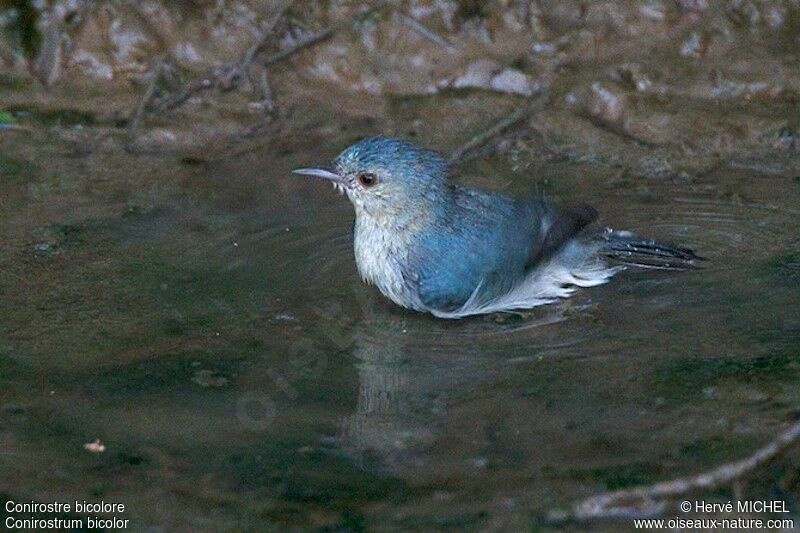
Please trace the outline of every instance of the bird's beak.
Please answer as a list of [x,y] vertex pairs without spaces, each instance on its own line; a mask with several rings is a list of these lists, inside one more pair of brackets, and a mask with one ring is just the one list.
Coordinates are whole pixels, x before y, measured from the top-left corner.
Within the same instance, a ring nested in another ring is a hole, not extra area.
[[292,172],[297,174],[313,176],[342,184],[343,180],[343,177],[327,168],[321,167],[309,167],[305,168],[294,169]]

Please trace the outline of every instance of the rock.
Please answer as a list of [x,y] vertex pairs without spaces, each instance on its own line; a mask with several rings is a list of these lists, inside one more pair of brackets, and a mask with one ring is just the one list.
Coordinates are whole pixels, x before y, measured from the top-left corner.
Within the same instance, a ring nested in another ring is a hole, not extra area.
[[100,439],[97,439],[92,442],[87,443],[82,447],[88,451],[92,453],[101,453],[106,450],[106,446],[102,443]]
[[528,75],[516,69],[505,67],[491,60],[482,59],[470,63],[462,74],[450,79],[443,80],[437,84],[438,88],[450,88],[459,89],[468,88],[485,89],[510,94],[529,96],[533,94],[536,87],[535,81]]
[[681,44],[680,55],[684,57],[695,58],[701,58],[705,53],[708,47],[708,37],[698,32],[692,32],[686,40]]
[[651,20],[660,22],[666,19],[666,10],[663,4],[658,3],[656,4],[644,4],[639,7],[639,14],[643,17]]
[[620,123],[623,117],[623,113],[625,106],[623,97],[606,88],[598,82],[594,82],[591,87],[587,102],[587,111],[589,115],[604,122],[611,123]]
[[108,81],[112,80],[114,75],[113,68],[108,64],[102,61],[95,55],[85,50],[79,50],[74,53],[70,59],[70,65],[79,68],[88,78],[100,79]]
[[784,25],[788,16],[786,6],[781,5],[768,6],[764,15],[765,21],[768,27],[772,29],[779,29]]
[[532,94],[533,81],[525,74],[515,69],[506,68],[492,78],[490,86],[495,91],[511,94],[520,94],[528,96]]
[[557,50],[555,43],[551,42],[534,42],[530,50],[535,54],[540,54],[547,55],[555,53]]

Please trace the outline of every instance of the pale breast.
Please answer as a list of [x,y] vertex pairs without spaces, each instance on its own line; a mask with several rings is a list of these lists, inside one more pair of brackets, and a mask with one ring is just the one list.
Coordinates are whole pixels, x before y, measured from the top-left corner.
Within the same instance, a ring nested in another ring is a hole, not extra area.
[[412,285],[408,262],[408,246],[400,232],[392,231],[384,226],[377,224],[366,216],[359,216],[356,221],[354,232],[354,249],[357,268],[363,280],[368,283],[373,284],[387,297],[399,305],[408,308],[418,308],[415,289]]

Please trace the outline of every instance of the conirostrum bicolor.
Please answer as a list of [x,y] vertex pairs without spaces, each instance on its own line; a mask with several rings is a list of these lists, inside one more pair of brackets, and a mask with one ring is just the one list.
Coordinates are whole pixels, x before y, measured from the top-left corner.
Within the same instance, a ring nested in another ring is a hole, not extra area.
[[355,208],[354,245],[356,265],[362,278],[400,306],[444,318],[458,318],[471,315],[527,309],[571,295],[577,288],[601,285],[627,266],[654,269],[684,270],[694,267],[700,259],[692,250],[646,239],[631,233],[596,226],[597,212],[587,204],[560,208],[545,199],[515,198],[451,184],[448,164],[440,154],[407,141],[379,136],[362,140],[345,149],[329,166],[297,169],[293,172],[328,180],[349,198]]

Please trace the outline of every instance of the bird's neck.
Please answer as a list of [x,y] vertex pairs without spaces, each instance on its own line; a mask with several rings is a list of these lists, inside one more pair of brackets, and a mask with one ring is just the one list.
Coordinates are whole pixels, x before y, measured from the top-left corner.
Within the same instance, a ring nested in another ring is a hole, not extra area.
[[354,232],[354,253],[359,274],[364,281],[375,286],[386,296],[399,305],[413,308],[415,302],[413,289],[408,282],[410,253],[420,231],[420,221],[375,216],[365,211],[357,211]]
[[432,193],[410,199],[402,204],[393,206],[391,210],[384,209],[370,210],[357,206],[355,210],[356,214],[357,224],[366,227],[370,226],[378,229],[401,234],[411,234],[427,229],[443,219],[454,201],[452,196],[453,192],[449,187]]
[[443,221],[446,205],[441,202],[413,202],[413,204],[389,213],[372,213],[362,209],[356,209],[356,221],[354,229],[354,249],[356,261],[360,275],[368,283],[376,285],[383,294],[400,305],[408,308],[421,309],[415,290],[409,280],[414,278],[413,250],[427,232],[434,231]]

